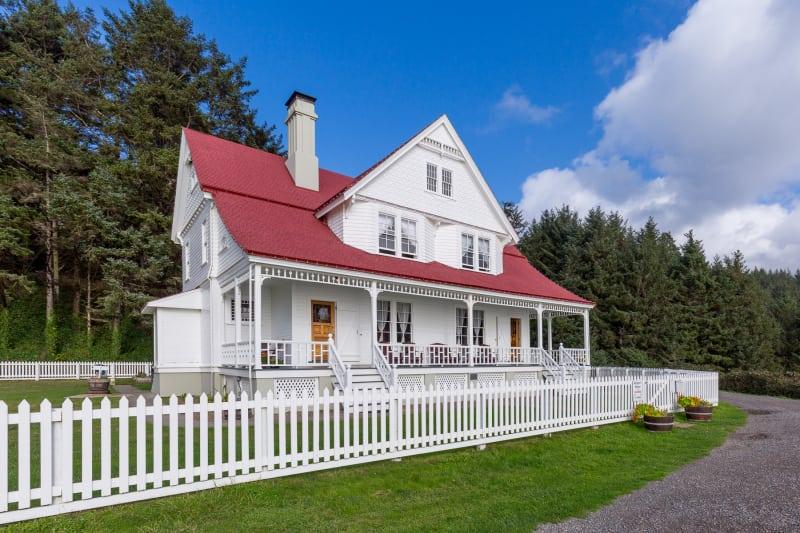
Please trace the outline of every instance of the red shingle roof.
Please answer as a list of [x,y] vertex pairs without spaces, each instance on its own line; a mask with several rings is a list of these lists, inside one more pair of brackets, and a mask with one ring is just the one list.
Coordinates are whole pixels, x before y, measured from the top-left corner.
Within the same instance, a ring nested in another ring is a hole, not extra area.
[[316,218],[315,210],[353,183],[352,179],[337,173],[320,169],[320,191],[310,191],[295,186],[282,157],[184,128],[198,179],[203,190],[211,193],[227,228],[235,240],[248,254],[289,260],[411,279],[581,303],[591,303],[554,283],[529,264],[514,245],[505,246],[503,257],[503,274],[492,275],[450,267],[438,262],[425,263],[369,253],[345,244],[331,231],[325,222]]

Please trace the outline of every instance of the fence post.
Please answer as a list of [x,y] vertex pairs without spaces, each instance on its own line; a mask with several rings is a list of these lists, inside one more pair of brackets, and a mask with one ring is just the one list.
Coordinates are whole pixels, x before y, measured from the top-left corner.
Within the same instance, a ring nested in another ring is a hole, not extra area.
[[40,377],[40,364],[37,360],[34,365],[34,372],[35,378],[34,376],[35,381],[39,381]]
[[77,362],[75,364],[75,374],[76,380],[80,380],[80,364],[81,363]]
[[51,461],[52,471],[51,478],[53,487],[59,487],[63,490],[53,497],[53,504],[60,504],[63,500],[63,493],[66,489],[63,486],[64,469],[62,465],[63,456],[62,452],[63,438],[63,421],[62,416],[63,412],[63,408],[53,410],[52,423],[51,450]]
[[115,383],[116,373],[116,363],[111,361],[110,366],[110,383],[113,384]]

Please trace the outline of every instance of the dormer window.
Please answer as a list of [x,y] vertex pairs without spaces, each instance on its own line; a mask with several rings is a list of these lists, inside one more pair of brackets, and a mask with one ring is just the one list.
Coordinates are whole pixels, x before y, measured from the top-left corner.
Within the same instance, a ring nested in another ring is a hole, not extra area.
[[379,252],[385,254],[392,255],[396,255],[396,237],[395,216],[382,213],[379,216]]
[[441,184],[441,193],[445,196],[452,197],[452,171],[448,169],[442,169]]
[[403,257],[408,258],[415,258],[417,254],[417,244],[416,221],[403,218],[401,221],[401,252]]
[[437,181],[437,166],[427,162],[427,190],[433,192],[438,192]]
[[478,241],[478,269],[483,272],[489,272],[490,268],[490,243],[489,239],[479,238]]
[[462,234],[462,267],[469,269],[474,269],[474,236],[467,234]]

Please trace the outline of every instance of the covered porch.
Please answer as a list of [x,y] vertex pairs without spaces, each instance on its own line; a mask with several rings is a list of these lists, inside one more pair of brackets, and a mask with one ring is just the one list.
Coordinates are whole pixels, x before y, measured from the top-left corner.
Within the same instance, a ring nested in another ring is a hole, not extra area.
[[[489,293],[483,291],[369,277],[332,271],[253,262],[220,290],[223,325],[217,365],[260,369],[328,368],[343,375],[350,366],[374,366],[388,384],[394,369],[410,368],[497,367],[535,367],[585,366],[590,364],[589,329],[589,306]],[[583,347],[565,347],[554,343],[552,323],[555,318],[570,315],[583,317]]]

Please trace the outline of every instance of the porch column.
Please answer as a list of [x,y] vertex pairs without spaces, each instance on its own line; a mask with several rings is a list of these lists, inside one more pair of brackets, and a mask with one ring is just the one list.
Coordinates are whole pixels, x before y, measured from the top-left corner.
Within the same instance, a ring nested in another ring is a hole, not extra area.
[[468,329],[467,341],[468,343],[468,362],[469,366],[474,366],[474,362],[473,321],[473,308],[474,304],[472,295],[470,293],[466,301],[467,307]]
[[255,271],[253,287],[254,293],[251,298],[254,308],[252,314],[251,312],[254,328],[253,357],[252,363],[255,367],[260,369],[262,365],[261,355],[262,339],[262,285],[264,278],[261,266],[256,266]]
[[583,319],[584,347],[586,355],[585,356],[585,364],[590,366],[590,341],[589,318],[589,309],[583,311]]
[[368,290],[370,298],[371,312],[371,322],[372,326],[371,337],[373,345],[377,344],[377,306],[378,296],[380,292],[377,288],[375,281],[372,281]]
[[550,313],[547,318],[548,340],[548,351],[552,352],[553,348],[552,329],[552,313]]
[[544,345],[543,340],[543,310],[541,306],[536,307],[537,317],[537,347],[542,350]]
[[240,362],[239,345],[241,338],[241,291],[239,279],[235,277],[234,298],[234,318],[235,334],[234,338],[235,346],[235,365],[239,366]]

